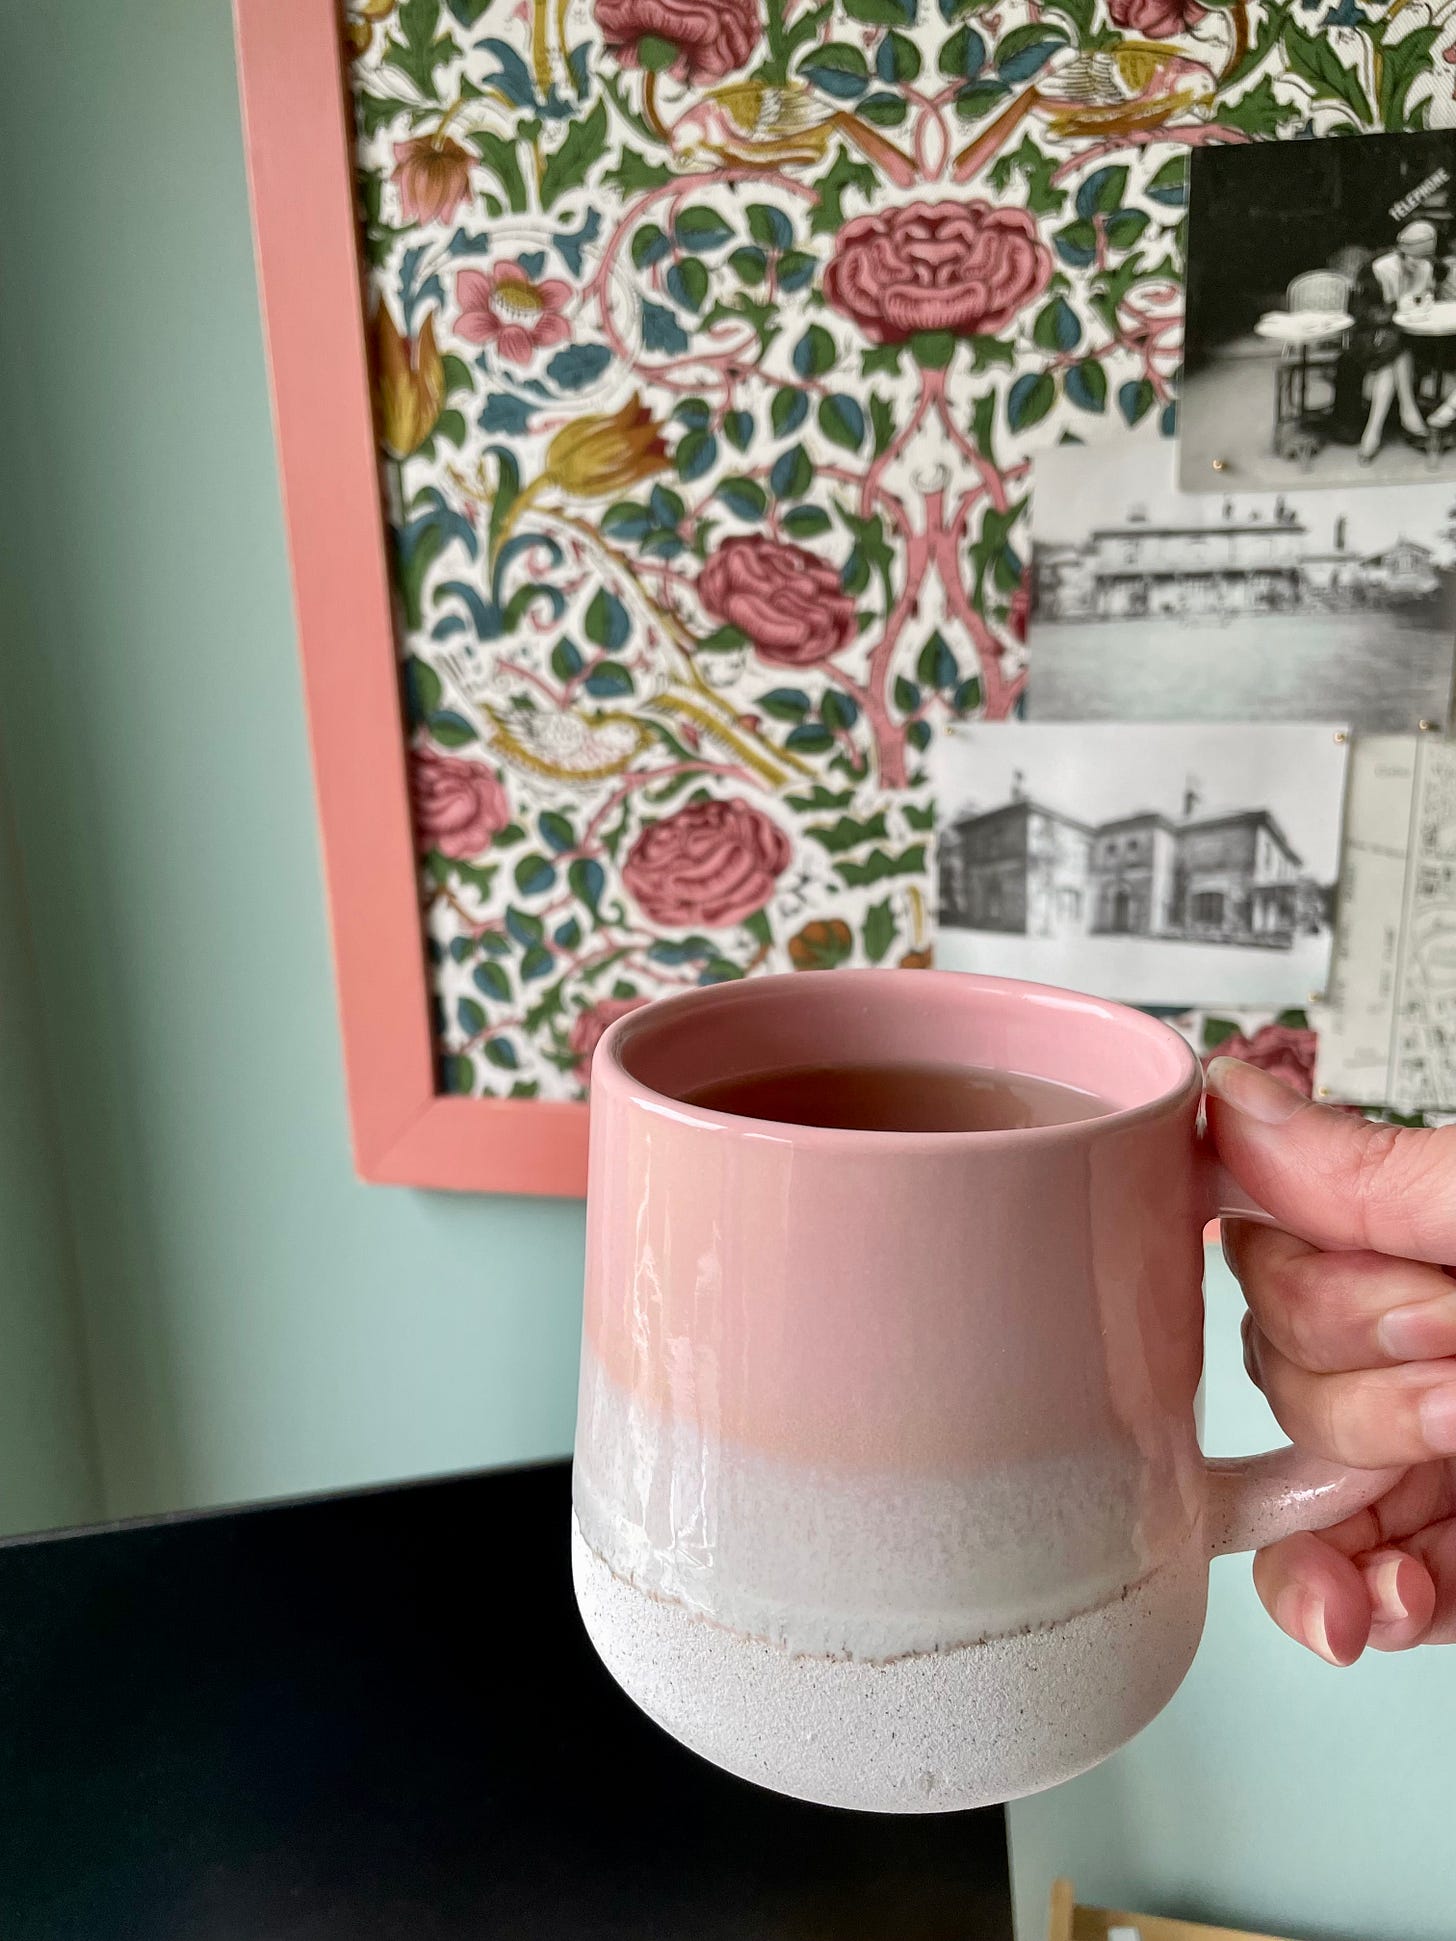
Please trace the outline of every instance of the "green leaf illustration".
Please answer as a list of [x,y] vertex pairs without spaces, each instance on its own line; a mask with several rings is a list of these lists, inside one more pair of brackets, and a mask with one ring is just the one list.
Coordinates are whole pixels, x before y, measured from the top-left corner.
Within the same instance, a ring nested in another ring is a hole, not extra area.
[[814,48],[800,61],[798,72],[813,85],[837,100],[853,100],[866,91],[869,81],[869,68],[864,54],[859,48],[847,43],[832,43]]
[[427,102],[439,100],[434,80],[434,70],[458,54],[459,50],[449,32],[438,32],[440,9],[439,0],[403,0],[396,17],[396,30],[385,47],[384,61],[407,75]]
[[541,200],[543,208],[549,208],[564,193],[581,185],[593,164],[601,157],[606,145],[608,126],[608,113],[605,102],[600,100],[584,118],[571,118],[566,125],[566,133],[561,145],[546,158],[541,177]]
[[881,963],[896,936],[897,926],[889,899],[869,907],[866,913],[862,931],[865,953],[871,964]]
[[674,232],[680,244],[690,250],[701,252],[719,248],[731,240],[732,231],[717,210],[710,207],[690,205],[679,213],[674,226]]
[[489,130],[474,130],[465,139],[494,175],[504,191],[511,211],[524,211],[528,206],[529,199],[514,141]]
[[839,229],[847,219],[843,204],[845,196],[852,190],[866,202],[873,200],[879,181],[873,168],[857,159],[842,142],[837,149],[836,158],[828,171],[815,183],[820,198],[809,220],[814,234],[831,234]]
[[1081,339],[1082,326],[1075,312],[1063,296],[1057,296],[1040,311],[1033,326],[1033,341],[1041,348],[1049,351],[1065,353],[1073,349]]
[[772,428],[776,437],[782,438],[797,430],[807,415],[810,403],[806,394],[792,387],[783,387],[776,392],[771,404],[770,417]]
[[[898,855],[892,855],[881,848],[875,848],[865,862],[841,861],[834,865],[835,871],[848,887],[862,887],[894,876],[919,874],[926,867],[926,845],[917,843]],[[923,722],[918,727],[927,727]]]
[[835,444],[851,451],[857,451],[864,441],[866,426],[863,410],[854,398],[846,394],[833,394],[821,400],[818,412],[818,424],[825,437]]
[[1032,374],[1028,373],[1016,381],[1007,396],[1007,417],[1011,428],[1016,431],[1024,430],[1038,423],[1047,416],[1055,401],[1056,387],[1054,379],[1048,373]]
[[594,644],[613,654],[625,644],[631,630],[630,619],[626,608],[618,598],[605,588],[600,588],[593,597],[587,609],[583,624],[584,633]]
[[762,519],[767,507],[767,494],[757,481],[744,477],[729,476],[721,480],[717,488],[717,496],[738,518],[749,522]]
[[1284,43],[1291,67],[1312,83],[1316,99],[1327,99],[1344,105],[1362,128],[1372,120],[1372,110],[1358,76],[1341,62],[1330,39],[1308,34],[1291,18],[1285,25]]
[[497,961],[487,959],[476,965],[472,973],[473,980],[481,991],[490,999],[504,1003],[511,1000],[511,986],[509,976],[504,967]]
[[1081,409],[1098,413],[1105,411],[1108,397],[1108,381],[1102,365],[1094,359],[1088,359],[1070,368],[1064,378],[1064,389],[1069,400]]
[[811,706],[808,694],[801,690],[784,688],[772,690],[759,698],[758,704],[767,715],[774,719],[795,722],[802,721],[807,715]]
[[1257,139],[1265,139],[1277,135],[1283,123],[1296,117],[1298,111],[1277,99],[1271,77],[1265,75],[1236,102],[1220,106],[1219,121]]
[[881,809],[866,819],[856,819],[849,816],[841,816],[830,826],[806,826],[804,834],[834,855],[841,855],[870,842],[887,840],[886,812]]

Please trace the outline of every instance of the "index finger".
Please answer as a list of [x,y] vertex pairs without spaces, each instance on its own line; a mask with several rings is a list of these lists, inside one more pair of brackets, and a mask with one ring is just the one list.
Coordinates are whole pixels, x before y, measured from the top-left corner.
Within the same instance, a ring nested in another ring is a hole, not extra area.
[[1395,1127],[1315,1104],[1262,1071],[1232,1059],[1214,1059],[1208,1070],[1209,1124],[1220,1157],[1241,1186],[1284,1228],[1317,1246],[1330,1250],[1369,1249],[1388,1255],[1444,1264],[1456,1263],[1456,1127],[1429,1130]]
[[1456,1514],[1456,1464],[1438,1461],[1415,1465],[1373,1505],[1318,1533],[1320,1541],[1352,1560],[1385,1546],[1401,1543],[1430,1526]]

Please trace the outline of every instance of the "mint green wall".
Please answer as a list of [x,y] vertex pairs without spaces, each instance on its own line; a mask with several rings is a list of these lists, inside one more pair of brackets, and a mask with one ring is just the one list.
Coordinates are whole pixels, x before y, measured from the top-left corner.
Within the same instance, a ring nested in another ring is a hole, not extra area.
[[[225,0],[6,0],[5,108],[0,120],[0,420],[7,432],[1,487],[10,635],[0,666],[0,726],[27,868],[53,1072],[58,1080],[107,1507],[119,1513],[246,1498],[561,1452],[569,1445],[579,1293],[580,1211],[572,1206],[461,1200],[359,1187],[350,1177],[313,815],[251,268]],[[1343,1676],[1300,1656],[1256,1612],[1244,1561],[1219,1565],[1205,1650],[1174,1706],[1132,1748],[1091,1776],[1011,1811],[1024,1939],[1041,1934],[1050,1875],[1069,1870],[1086,1896],[1231,1917],[1301,1937],[1449,1941],[1456,1907],[1456,1651],[1369,1663]],[[1248,1448],[1274,1439],[1238,1369],[1233,1294],[1219,1273],[1208,1414],[1217,1446]],[[62,1488],[54,1435],[35,1518],[87,1503],[84,1444]],[[53,1347],[36,1359],[59,1425],[73,1408]],[[44,1255],[36,1286],[65,1278]]]
[[[1046,1892],[1058,1871],[1071,1876],[1081,1899],[1291,1935],[1299,1941],[1449,1941],[1456,1932],[1456,1648],[1439,1648],[1389,1657],[1369,1653],[1354,1669],[1335,1671],[1285,1640],[1265,1617],[1254,1594],[1247,1557],[1215,1563],[1208,1625],[1196,1663],[1171,1705],[1131,1746],[1089,1775],[1010,1809],[1022,1941],[1045,1934]],[[1210,1252],[1208,1282],[1209,1330],[1205,1444],[1215,1454],[1251,1453],[1283,1441],[1261,1397],[1243,1375],[1238,1324],[1242,1301],[1216,1250]]]
[[[74,1255],[40,1030],[38,992],[24,912],[24,894],[8,799],[0,782],[0,1536],[89,1520],[100,1514],[101,1498],[86,1383]],[[13,558],[0,549],[0,657],[21,651],[18,636],[8,625]]]
[[6,103],[0,118],[0,425],[0,510],[14,575],[0,683],[0,731],[25,863],[75,1221],[107,1509],[120,1515],[565,1452],[573,1419],[582,1219],[578,1207],[369,1190],[351,1178],[316,834],[251,256],[228,11],[224,0],[7,0],[2,12]]

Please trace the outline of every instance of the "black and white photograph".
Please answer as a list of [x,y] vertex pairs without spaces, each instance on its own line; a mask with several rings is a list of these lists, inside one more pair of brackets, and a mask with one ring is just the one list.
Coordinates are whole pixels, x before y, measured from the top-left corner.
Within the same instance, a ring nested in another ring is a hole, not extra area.
[[1447,725],[1456,655],[1456,484],[1403,485],[1341,492],[1185,494],[1176,488],[1172,440],[1141,433],[1114,444],[1060,446],[1037,458],[1032,518],[1034,597],[1029,644],[1028,717],[1049,720],[1296,721],[1331,715],[1362,732],[1417,732],[1423,723]]
[[1191,157],[1185,370],[1180,408],[1181,478],[1185,491],[1406,481],[1456,477],[1456,130],[1198,148]]
[[1347,740],[1338,724],[1165,725],[995,723],[960,726],[936,738],[929,761],[939,808],[937,967],[1033,979],[1143,1005],[1302,1006],[1323,991],[1328,971]]

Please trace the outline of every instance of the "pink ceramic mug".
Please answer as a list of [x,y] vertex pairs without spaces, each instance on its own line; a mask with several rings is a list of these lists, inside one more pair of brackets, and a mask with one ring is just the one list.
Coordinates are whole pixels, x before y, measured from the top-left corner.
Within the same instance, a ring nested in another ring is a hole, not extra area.
[[[593,1068],[586,1300],[574,1486],[577,1601],[600,1656],[632,1697],[676,1737],[725,1768],[784,1792],[830,1804],[894,1811],[949,1810],[1010,1798],[1065,1779],[1117,1749],[1165,1705],[1191,1662],[1204,1622],[1209,1557],[1330,1523],[1374,1499],[1389,1475],[1341,1471],[1291,1450],[1227,1463],[1203,1458],[1194,1420],[1202,1357],[1202,1227],[1236,1205],[1198,1136],[1201,1069],[1182,1038],[1147,1015],[1063,990],[957,974],[857,971],[773,977],[690,992],[623,1017],[604,1034]],[[754,1120],[680,1102],[707,1082],[787,1068],[867,1062],[987,1067],[1069,1083],[1108,1102],[1102,1116],[1029,1129],[938,1133],[836,1130]]]

